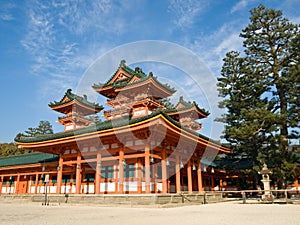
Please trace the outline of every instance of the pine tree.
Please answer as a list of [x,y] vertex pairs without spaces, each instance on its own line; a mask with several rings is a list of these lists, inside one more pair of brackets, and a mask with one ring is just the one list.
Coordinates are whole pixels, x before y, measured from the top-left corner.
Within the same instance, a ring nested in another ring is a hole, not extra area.
[[[33,137],[47,134],[53,134],[53,131],[52,126],[49,121],[40,121],[38,127],[34,128],[27,128],[29,129],[25,131],[25,136]],[[18,135],[20,135],[19,133]]]
[[[284,174],[295,168],[294,157],[288,157],[287,151],[289,142],[287,141],[292,138],[300,138],[297,134],[297,129],[299,129],[299,90],[295,92],[294,88],[299,88],[299,81],[296,63],[299,62],[299,30],[298,26],[291,23],[282,16],[282,12],[272,9],[268,9],[261,5],[250,11],[250,24],[242,31],[240,35],[244,40],[243,44],[244,48],[243,58],[239,52],[227,52],[224,62],[218,84],[220,96],[225,99],[220,103],[220,107],[226,108],[227,112],[218,120],[226,123],[224,137],[231,143],[236,155],[240,157],[247,157],[251,159],[253,168],[252,173],[254,180],[253,185],[256,186],[257,180],[257,172],[259,163],[267,163],[276,168],[281,168],[275,171],[279,182],[283,184]],[[290,84],[294,84],[292,89]]]

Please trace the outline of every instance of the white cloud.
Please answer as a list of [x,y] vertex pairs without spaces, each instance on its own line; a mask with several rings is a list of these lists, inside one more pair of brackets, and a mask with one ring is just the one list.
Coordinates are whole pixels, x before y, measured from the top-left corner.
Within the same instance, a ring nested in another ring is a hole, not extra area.
[[295,24],[300,24],[300,16],[298,17],[294,17],[290,19],[291,22]]
[[122,33],[124,29],[124,23],[119,17],[111,18],[113,12],[118,13],[121,9],[109,0],[103,0],[93,1],[88,4],[82,0],[62,2],[54,1],[33,1],[27,2],[26,9],[28,18],[27,31],[21,43],[23,46],[33,58],[33,62],[31,66],[31,73],[41,78],[47,87],[41,87],[41,96],[45,93],[44,89],[50,89],[57,92],[64,93],[61,89],[66,88],[66,84],[70,87],[76,87],[80,77],[97,56],[103,52],[103,49],[112,48],[113,42],[106,43],[101,41],[101,35],[108,33],[113,36]]
[[[205,130],[202,131],[205,135],[210,136],[215,139],[220,139],[221,133],[224,124],[213,121],[224,113],[224,110],[219,108],[217,103],[222,100],[218,96],[217,86],[216,85],[217,81],[216,78],[220,76],[221,69],[223,64],[223,59],[227,52],[234,50],[237,51],[243,51],[242,40],[239,35],[243,25],[239,21],[235,21],[224,24],[216,31],[206,36],[203,35],[192,41],[187,40],[185,45],[201,58],[205,66],[207,66],[210,74],[205,73],[205,71],[199,71],[197,78],[197,83],[200,83],[205,89],[204,93],[205,97],[200,97],[203,93],[199,94],[199,89],[196,85],[188,88],[188,93],[196,93],[200,96],[193,95],[194,100],[200,103],[200,107],[204,103],[203,107],[211,112],[211,113],[208,119],[203,120]],[[211,135],[207,134],[211,131]],[[207,103],[204,101],[208,99]],[[213,130],[207,130],[208,128]]]
[[242,0],[240,1],[231,8],[231,13],[233,13],[242,9],[246,8],[249,2],[249,0]]
[[7,2],[1,2],[0,5],[0,20],[7,21],[9,21],[14,20],[14,16],[12,14],[11,10],[15,8],[16,6],[14,4]]
[[175,26],[182,29],[183,28],[189,27],[193,24],[195,19],[205,7],[207,5],[207,1],[191,0],[172,0],[170,1],[169,10],[172,14],[173,13],[175,18],[173,22],[174,22]]

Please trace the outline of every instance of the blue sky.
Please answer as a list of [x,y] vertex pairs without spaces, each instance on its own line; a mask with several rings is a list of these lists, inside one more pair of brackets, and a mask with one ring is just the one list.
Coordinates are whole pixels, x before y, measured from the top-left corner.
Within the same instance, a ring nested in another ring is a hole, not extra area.
[[[45,1],[10,1],[0,0],[0,58],[1,62],[0,73],[0,99],[1,103],[0,132],[0,142],[12,142],[16,134],[24,131],[29,127],[36,127],[41,119],[51,121],[55,132],[62,131],[63,127],[56,122],[59,115],[48,107],[49,101],[60,100],[68,88],[77,89],[89,70],[101,56],[112,50],[124,45],[147,40],[168,42],[187,49],[200,58],[206,70],[199,69],[199,75],[193,79],[188,79],[188,75],[176,67],[160,63],[136,62],[132,64],[133,68],[138,65],[147,73],[151,70],[163,83],[168,83],[179,90],[172,100],[176,102],[179,96],[183,95],[189,100],[196,100],[200,107],[206,107],[212,114],[208,120],[203,122],[204,128],[202,133],[215,139],[220,139],[222,125],[212,121],[223,112],[217,108],[218,99],[214,81],[219,75],[225,53],[231,50],[242,51],[242,41],[239,37],[239,33],[249,22],[249,10],[261,4],[283,11],[284,16],[294,23],[300,23],[300,15],[299,10],[300,0],[268,0],[264,1],[248,0],[217,0],[213,1],[201,0],[172,0],[160,1],[134,0],[112,1],[108,0],[90,1],[79,0],[69,1],[57,1],[53,0]],[[109,72],[106,76],[93,76],[89,83],[105,82],[111,75]],[[101,103],[105,100],[98,97],[96,101]],[[200,84],[204,85],[204,90],[199,90]],[[134,53],[128,48],[128,56]],[[116,69],[118,64],[109,66]],[[91,92],[90,88],[87,93]]]

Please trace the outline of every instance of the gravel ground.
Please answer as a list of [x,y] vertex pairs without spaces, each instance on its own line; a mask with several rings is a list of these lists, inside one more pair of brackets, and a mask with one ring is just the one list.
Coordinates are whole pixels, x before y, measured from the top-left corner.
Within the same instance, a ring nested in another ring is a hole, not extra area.
[[0,202],[0,225],[32,225],[36,224],[43,225],[87,225],[91,224],[108,225],[119,225],[123,224],[138,225],[197,225],[201,224],[208,225],[275,225],[300,225],[300,205],[286,204],[242,204],[235,202],[230,202],[204,205],[190,206],[186,206],[171,208],[140,208],[118,207],[107,207],[91,205],[59,205],[45,206],[35,203],[28,203]]

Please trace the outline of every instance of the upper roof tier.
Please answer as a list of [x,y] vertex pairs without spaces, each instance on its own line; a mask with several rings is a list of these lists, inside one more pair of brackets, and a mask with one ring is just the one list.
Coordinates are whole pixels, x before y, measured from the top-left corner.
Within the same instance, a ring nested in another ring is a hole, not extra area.
[[188,114],[188,116],[195,119],[199,119],[206,118],[210,113],[203,109],[199,108],[196,102],[195,101],[191,102],[193,103],[185,101],[183,98],[183,96],[180,96],[179,101],[175,107],[175,109],[168,110],[167,113],[170,116],[181,115],[181,118],[183,114]]
[[146,90],[148,95],[159,99],[167,97],[172,95],[176,90],[172,88],[167,84],[163,84],[158,81],[156,77],[153,77],[152,71],[147,76],[140,68],[136,67],[135,70],[132,69],[125,64],[125,60],[122,60],[119,65],[118,69],[106,83],[102,84],[101,83],[93,85],[94,90],[99,93],[109,98],[115,98],[120,92],[122,95],[129,96]]
[[55,101],[48,104],[50,108],[61,113],[67,114],[75,110],[80,112],[80,113],[84,115],[88,115],[100,112],[103,108],[103,106],[98,104],[99,103],[94,103],[87,100],[87,96],[85,95],[82,97],[77,95],[73,93],[71,89],[68,89],[63,97],[59,102]]

